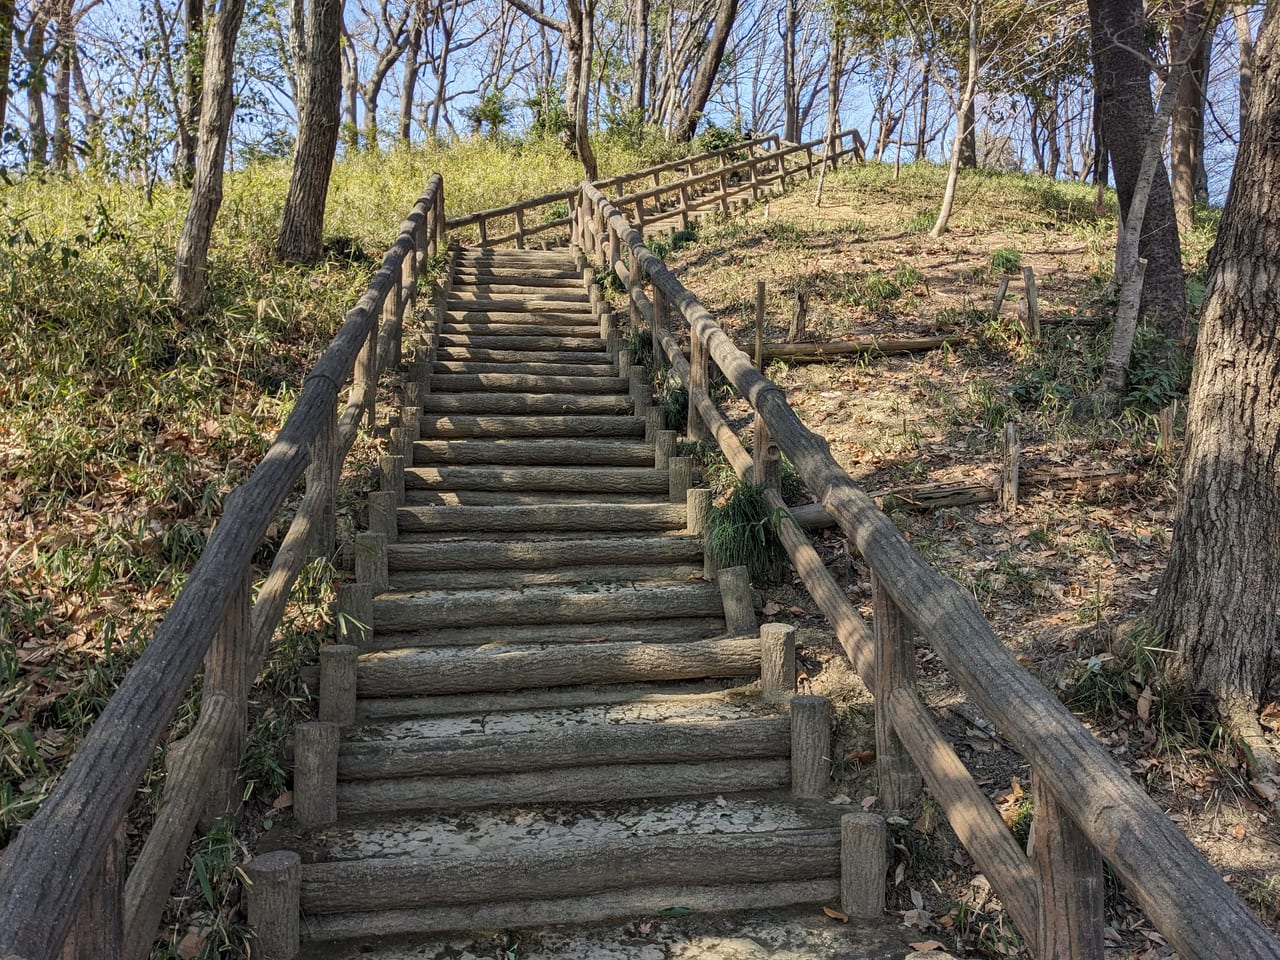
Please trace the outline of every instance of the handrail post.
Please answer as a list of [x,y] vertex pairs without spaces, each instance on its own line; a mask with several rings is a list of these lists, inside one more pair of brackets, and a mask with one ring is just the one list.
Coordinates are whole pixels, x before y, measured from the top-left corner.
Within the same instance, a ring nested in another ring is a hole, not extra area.
[[[307,490],[317,493],[316,515],[312,520],[312,538],[309,547],[312,556],[326,558],[332,556],[336,539],[336,502],[339,470],[338,455],[338,419],[336,407],[331,407],[323,417],[310,446],[310,459],[305,473]],[[365,384],[370,393],[366,395],[372,405],[373,385]]]
[[106,848],[103,862],[91,875],[85,889],[85,893],[59,954],[59,960],[126,960],[124,896],[127,853],[127,846],[123,824],[118,827]]
[[667,304],[666,295],[657,284],[653,282],[652,287],[650,328],[653,360],[655,373],[661,366],[663,357],[660,330],[665,329],[667,318]]
[[1040,890],[1036,956],[1042,960],[1102,960],[1104,953],[1104,879],[1101,859],[1098,852],[1061,807],[1049,786],[1033,769],[1031,786],[1034,817],[1028,851]]
[[699,396],[707,394],[708,387],[709,363],[708,351],[694,330],[690,327],[690,381],[688,387],[688,404],[686,434],[691,441],[700,441],[708,438],[709,430],[697,407],[697,400]]
[[753,448],[752,452],[754,465],[755,482],[775,491],[781,492],[781,472],[780,451],[776,441],[771,437],[765,418],[757,411],[754,418]]
[[251,576],[246,569],[230,600],[222,624],[215,636],[206,655],[203,688],[203,697],[224,696],[232,706],[234,719],[212,777],[198,826],[206,830],[228,812],[239,797],[239,791],[236,787],[248,726],[248,695],[258,665],[250,662],[249,650],[252,640],[252,599]]
[[878,574],[872,570],[875,643],[875,686],[876,756],[880,796],[884,809],[889,812],[905,810],[914,802],[921,789],[921,776],[913,765],[905,746],[894,730],[888,700],[892,691],[898,687],[913,688],[915,683],[915,660],[909,623],[890,596]]
[[376,427],[376,396],[379,377],[378,348],[379,325],[377,315],[372,315],[371,326],[367,339],[361,349],[355,363],[353,383],[366,410],[366,426],[371,431]]
[[398,370],[402,357],[402,329],[403,307],[401,279],[397,276],[388,290],[382,306],[382,324],[390,333],[388,364],[391,370]]

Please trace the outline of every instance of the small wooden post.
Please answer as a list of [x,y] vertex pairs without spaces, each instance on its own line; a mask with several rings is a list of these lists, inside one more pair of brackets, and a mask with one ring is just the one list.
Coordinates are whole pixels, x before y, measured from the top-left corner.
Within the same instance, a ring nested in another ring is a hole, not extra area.
[[333,555],[336,538],[336,505],[339,471],[337,444],[338,427],[336,406],[323,419],[310,446],[309,462],[305,474],[307,491],[316,491],[319,498],[317,514],[312,520],[310,552],[313,557],[328,558]]
[[599,338],[608,340],[615,332],[613,328],[612,317],[612,313],[607,303],[602,301],[596,304],[594,308],[595,315],[599,326]]
[[652,286],[652,304],[650,330],[651,334],[653,363],[655,370],[662,364],[663,350],[660,332],[666,328],[667,322],[667,302],[666,295],[655,282]]
[[101,866],[95,870],[86,886],[59,955],[59,960],[125,960],[125,914],[124,895],[128,848],[122,823],[107,845]]
[[690,440],[697,441],[706,439],[709,435],[709,431],[696,407],[696,398],[707,393],[709,380],[708,353],[705,346],[695,332],[691,330],[690,381],[688,387],[688,408],[686,432]]
[[766,298],[766,289],[764,281],[756,281],[756,304],[754,330],[755,334],[755,346],[754,357],[756,369],[760,371],[764,371],[764,329]]
[[379,476],[380,490],[389,494],[393,501],[394,506],[399,507],[405,503],[405,457],[398,455],[381,455],[379,459]]
[[1032,769],[1032,793],[1034,817],[1028,852],[1038,881],[1040,906],[1036,955],[1043,960],[1102,960],[1104,953],[1104,876],[1098,852],[1061,807],[1048,786]]
[[859,919],[877,919],[884,913],[888,839],[885,820],[878,815],[862,812],[852,812],[841,817],[841,908],[848,916]]
[[701,536],[705,533],[709,511],[711,506],[711,490],[707,488],[693,488],[688,491],[686,503],[687,511],[687,518],[686,533],[697,536]]
[[753,441],[753,456],[755,481],[775,491],[781,491],[781,455],[777,444],[770,435],[767,424],[758,410],[755,415]]
[[795,639],[796,629],[793,625],[780,623],[766,623],[760,627],[761,651],[761,692],[767,697],[793,696],[796,688],[796,666]]
[[668,464],[669,478],[669,501],[673,503],[686,503],[687,493],[693,484],[693,459],[689,457],[678,457],[670,457]]
[[888,708],[889,693],[899,687],[913,688],[915,681],[915,659],[909,624],[889,595],[880,576],[873,571],[872,576],[874,618],[876,679],[875,688],[876,756],[880,795],[885,810],[892,812],[907,809],[915,800],[921,790],[921,779],[904,745],[893,729]]
[[792,792],[795,797],[806,799],[825,799],[830,784],[832,765],[832,706],[829,698],[818,696],[795,696],[790,700],[792,741],[791,760]]
[[1039,340],[1041,333],[1036,284],[1034,272],[1032,266],[1024,266],[1023,272],[1027,309],[1027,317],[1028,333],[1032,340]]
[[334,822],[337,818],[337,768],[339,737],[338,724],[327,722],[300,723],[295,730],[295,761],[293,795],[295,820],[303,827],[317,826]]
[[524,224],[523,211],[521,208],[517,208],[514,215],[515,219],[516,235],[515,241],[517,249],[524,249],[525,244],[524,235]]
[[330,722],[343,726],[353,723],[355,719],[358,647],[348,644],[332,644],[320,647],[319,717],[321,721]]
[[394,493],[389,490],[371,492],[368,496],[368,510],[369,516],[368,527],[370,532],[380,534],[385,537],[388,544],[396,542],[398,538],[397,509]]
[[382,311],[382,325],[391,332],[389,365],[392,370],[397,369],[402,357],[402,318],[403,302],[401,296],[401,286],[398,277],[392,283],[383,300]]
[[758,623],[753,606],[749,573],[745,565],[721,569],[715,574],[720,591],[726,624],[726,632],[731,636],[748,636],[758,633]]
[[1019,496],[1020,444],[1015,424],[1010,422],[1005,425],[1003,439],[1000,502],[1006,513],[1012,513],[1017,510]]
[[421,428],[420,424],[422,409],[421,404],[403,405],[400,411],[400,426],[406,433],[405,442],[410,445],[421,438]]
[[397,426],[390,429],[390,441],[387,447],[392,455],[400,456],[407,467],[413,464],[415,434],[417,430],[412,432],[404,427]]
[[387,560],[387,541],[383,535],[374,533],[362,533],[355,536],[355,573],[357,581],[368,583],[374,595],[387,591],[389,587]]
[[676,431],[663,429],[657,432],[654,437],[655,449],[655,469],[669,469],[670,461],[676,452]]
[[629,380],[632,365],[631,362],[631,352],[629,348],[622,347],[617,350],[617,369],[619,377]]
[[647,408],[644,412],[646,420],[645,429],[645,443],[654,443],[658,435],[665,431],[665,413],[661,407],[653,406]]
[[643,366],[630,366],[628,378],[629,395],[633,402],[635,411],[638,415],[649,406],[650,398],[650,386],[648,372]]
[[298,853],[286,850],[277,850],[257,856],[244,866],[244,873],[249,882],[245,895],[248,923],[255,933],[256,945],[254,956],[267,960],[294,960],[300,949],[300,911],[301,859]]
[[690,210],[690,198],[687,185],[682,184],[679,189],[680,197],[680,205],[679,210],[681,226],[681,230],[688,231],[690,224],[689,212]]
[[339,583],[336,593],[336,635],[341,643],[362,647],[366,646],[372,636],[373,620],[372,599],[373,595],[372,586],[368,582]]
[[993,321],[998,320],[1011,278],[1007,275],[1000,278],[995,296],[994,296],[991,313],[991,317]]

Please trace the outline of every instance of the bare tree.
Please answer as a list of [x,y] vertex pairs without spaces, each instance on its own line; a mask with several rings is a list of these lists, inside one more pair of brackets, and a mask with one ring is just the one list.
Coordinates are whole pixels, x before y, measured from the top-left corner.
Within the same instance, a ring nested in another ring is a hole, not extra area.
[[687,102],[671,127],[676,139],[682,141],[691,140],[710,96],[737,13],[738,0],[718,0],[716,7],[712,32],[692,80]]
[[966,125],[971,114],[979,69],[979,27],[981,11],[981,0],[971,0],[968,17],[967,67],[964,87],[958,102],[956,112],[956,131],[942,205],[937,219],[930,233],[930,237],[939,237],[946,229],[952,211],[967,130]]
[[233,67],[236,41],[244,11],[245,0],[219,0],[216,10],[209,20],[205,42],[201,113],[195,175],[189,208],[178,243],[171,294],[178,310],[185,314],[195,313],[202,306],[206,287],[205,274],[212,229],[223,195],[223,173],[233,105]]
[[340,42],[343,0],[312,0],[306,19],[305,57],[300,61],[302,99],[299,105],[298,136],[277,250],[282,259],[308,263],[317,262],[323,254],[323,227],[325,203],[339,131],[339,103],[341,80]]

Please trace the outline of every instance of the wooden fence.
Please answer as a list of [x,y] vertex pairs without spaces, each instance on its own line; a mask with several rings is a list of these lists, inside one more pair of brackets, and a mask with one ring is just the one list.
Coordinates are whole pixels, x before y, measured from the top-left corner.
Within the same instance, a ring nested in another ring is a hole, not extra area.
[[[94,724],[54,791],[6,850],[0,877],[0,957],[27,960],[145,960],[197,823],[217,818],[235,802],[236,775],[246,736],[248,695],[298,575],[310,558],[333,556],[336,536],[335,503],[339,473],[363,420],[373,424],[379,377],[399,366],[403,319],[417,301],[423,260],[437,255],[445,230],[443,181],[435,174],[413,209],[368,287],[304,382],[293,410],[254,473],[227,498],[221,518],[192,574],[149,644]],[[168,748],[164,800],[134,866],[125,876],[125,819],[150,762],[204,663],[200,714],[191,734]],[[254,596],[252,559],[297,480],[305,474],[306,490],[268,575]]]
[[[778,387],[757,371],[693,294],[645,246],[640,232],[599,189],[583,183],[572,237],[590,259],[615,271],[631,301],[631,317],[649,322],[655,358],[665,356],[689,393],[688,432],[692,440],[713,436],[737,473],[763,483],[774,508],[787,511],[779,490],[780,456],[784,454],[872,569],[875,623],[865,623],[836,583],[797,524],[783,519],[777,532],[807,588],[834,628],[844,651],[875,696],[876,748],[881,800],[888,811],[905,807],[925,781],[965,847],[996,890],[1015,926],[1037,956],[1054,960],[1100,960],[1103,956],[1103,862],[1108,863],[1181,958],[1256,960],[1280,958],[1279,944],[1172,822],[1057,699],[1015,661],[991,630],[971,594],[930,567],[832,457],[825,441],[805,428]],[[934,649],[955,680],[1031,766],[1034,824],[1029,853],[1019,846],[995,808],[941,733],[915,687],[913,631]],[[706,390],[712,362],[754,409],[753,451],[747,451]],[[691,349],[688,361],[667,325],[674,320],[688,335]]]
[[[618,209],[630,209],[636,225],[642,227],[677,218],[687,229],[691,213],[716,208],[727,214],[733,202],[748,197],[759,200],[774,183],[784,187],[790,177],[811,174],[824,163],[837,164],[847,156],[861,157],[862,141],[856,130],[838,132],[829,143],[825,139],[799,144],[783,143],[775,134],[595,183],[596,188],[610,195]],[[474,228],[480,245],[495,246],[510,243],[523,250],[530,238],[539,237],[558,246],[569,241],[579,189],[575,188],[450,219],[446,225],[452,233]]]

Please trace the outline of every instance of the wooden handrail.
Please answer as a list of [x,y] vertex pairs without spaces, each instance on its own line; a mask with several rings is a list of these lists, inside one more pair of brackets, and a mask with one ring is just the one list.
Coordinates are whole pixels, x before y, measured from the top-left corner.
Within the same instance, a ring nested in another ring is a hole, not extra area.
[[[825,440],[809,431],[788,404],[783,391],[758,372],[699,301],[644,244],[640,234],[598,189],[583,183],[575,232],[585,250],[624,269],[619,273],[634,300],[645,299],[640,280],[650,281],[657,296],[686,320],[691,338],[750,404],[772,438],[861,553],[892,600],[937,652],[956,680],[1030,764],[1037,779],[1069,819],[1068,828],[1079,831],[1118,874],[1157,927],[1182,956],[1207,960],[1227,955],[1246,960],[1276,960],[1280,946],[1171,821],[1056,697],[1016,662],[989,627],[971,594],[931,568],[832,457]],[[929,768],[931,786],[945,795],[944,771],[954,768],[930,730],[931,718],[908,688],[886,690],[884,707],[920,768]],[[1023,936],[1034,945],[1044,918],[1028,915],[1051,907],[1019,889],[1029,881],[1024,858],[1002,868],[983,845],[996,837],[989,831],[967,829],[971,852],[984,867]],[[838,634],[855,667],[874,684],[874,641],[859,617],[838,626]],[[708,395],[691,396],[691,407],[715,415],[718,440],[728,429]],[[686,384],[696,386],[689,365],[679,370],[679,351],[664,347]],[[972,804],[961,800],[947,808],[953,823]],[[808,587],[820,581],[811,565],[800,572]],[[736,450],[730,460],[745,470],[744,451]]]
[[[395,327],[416,287],[420,260],[435,253],[444,234],[443,180],[433,175],[366,290],[304,381],[294,408],[253,474],[227,497],[221,519],[185,585],[150,642],[93,725],[50,796],[7,848],[0,874],[0,956],[40,960],[56,959],[126,814],[155,749],[168,730],[217,634],[233,630],[235,648],[226,652],[225,663],[256,664],[283,609],[283,602],[308,556],[304,546],[311,522],[333,506],[311,488],[250,619],[244,585],[266,531],[318,448],[330,451],[339,464],[352,442],[360,411],[372,405],[372,388],[350,402],[340,428],[335,418],[340,391],[352,376],[358,356],[374,336],[388,296],[395,305]],[[163,808],[172,817],[157,834],[163,848],[144,853],[147,869],[133,878],[136,909],[124,909],[121,891],[112,891],[113,910],[130,915],[131,927],[111,953],[137,955],[155,934],[155,910],[136,910],[137,900],[162,898],[172,881],[173,843],[188,844],[195,817],[195,791],[183,787],[181,809]],[[184,752],[182,784],[197,782],[219,766],[245,706],[246,686],[232,682],[229,696],[209,696],[190,742],[196,752]],[[374,362],[373,379],[400,354],[394,333]],[[340,435],[327,444],[324,431],[336,429]]]

